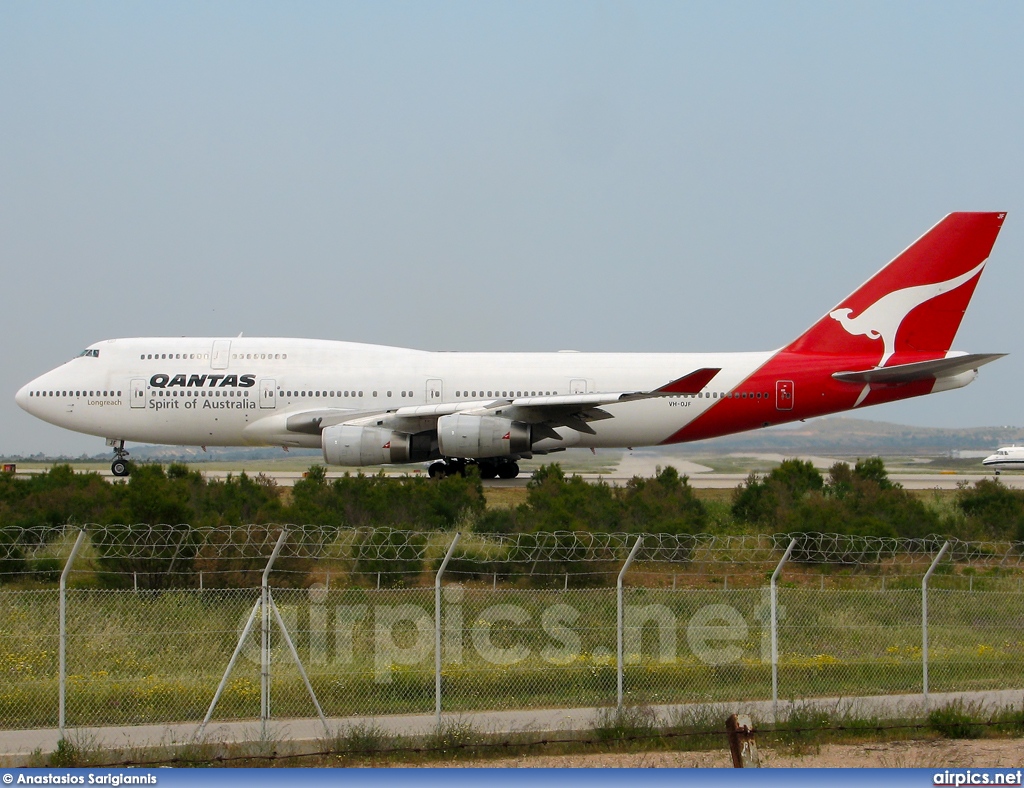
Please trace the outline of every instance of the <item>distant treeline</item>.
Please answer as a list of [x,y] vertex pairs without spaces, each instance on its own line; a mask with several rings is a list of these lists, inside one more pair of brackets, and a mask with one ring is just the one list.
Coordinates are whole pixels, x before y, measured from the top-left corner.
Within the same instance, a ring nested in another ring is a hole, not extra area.
[[433,480],[420,476],[402,478],[356,475],[327,480],[323,466],[314,466],[285,494],[270,477],[241,475],[211,480],[183,465],[141,465],[136,466],[127,482],[109,484],[97,473],[76,473],[65,464],[26,478],[0,475],[0,526],[19,529],[92,523],[103,525],[130,523],[187,523],[197,528],[251,524],[287,523],[353,527],[383,527],[426,531],[463,529],[487,532],[578,530],[689,533],[706,530],[708,523],[707,509],[695,496],[686,479],[669,466],[652,479],[635,478],[622,488],[589,483],[576,476],[566,477],[558,464],[539,468],[529,483],[526,503],[515,509],[486,509],[481,480],[474,474]]
[[[451,531],[499,533],[574,531],[646,533],[811,532],[894,537],[922,537],[935,534],[970,540],[1024,540],[1024,493],[987,479],[957,491],[953,497],[927,502],[889,481],[880,457],[849,464],[837,462],[824,477],[810,462],[789,459],[764,477],[753,474],[733,492],[731,504],[703,502],[673,467],[661,468],[653,478],[634,478],[621,488],[566,475],[557,464],[540,467],[528,484],[525,502],[511,509],[487,508],[480,479],[474,474],[432,480],[422,477],[346,476],[328,481],[323,466],[314,466],[287,493],[267,477],[242,475],[210,480],[183,465],[138,465],[127,482],[109,483],[95,473],[78,474],[65,464],[26,478],[0,474],[0,537],[12,559],[0,567],[2,573],[22,573],[28,564],[39,579],[52,579],[60,564],[51,558],[34,562],[13,548],[19,534],[31,529],[42,546],[67,525],[125,525],[118,539],[133,541],[131,523],[188,524],[194,529],[282,523],[348,528],[391,528],[407,531]],[[143,559],[123,560],[102,544],[95,544],[101,565],[109,572],[108,584],[124,584],[116,577],[127,572],[159,573],[160,557],[150,567]],[[398,545],[390,559],[388,545],[367,543],[360,572],[389,572],[404,560]],[[204,559],[196,548],[196,569]],[[401,573],[415,575],[418,566]]]
[[735,521],[780,532],[820,532],[870,536],[918,538],[935,534],[967,540],[1017,541],[1024,539],[1024,491],[1012,490],[995,481],[985,479],[957,490],[951,505],[931,505],[889,480],[882,459],[876,457],[858,461],[852,468],[845,462],[834,463],[825,478],[809,461],[787,460],[762,479],[753,474],[734,492],[731,513]]
[[480,479],[474,474],[438,479],[353,475],[327,480],[323,466],[315,465],[286,493],[271,478],[244,474],[211,480],[183,465],[138,464],[127,482],[109,483],[96,473],[75,473],[68,464],[26,477],[0,474],[0,528],[21,530],[80,524],[187,523],[196,528],[258,524],[286,523],[352,527],[383,527],[427,531],[459,529],[480,532],[584,531],[669,533],[736,532],[817,532],[917,538],[935,533],[965,539],[1024,540],[1024,491],[1011,490],[997,481],[983,480],[957,491],[951,506],[933,506],[889,480],[881,458],[868,458],[851,466],[839,461],[824,476],[810,462],[788,459],[766,475],[753,474],[734,490],[727,514],[711,511],[673,467],[660,468],[653,478],[635,477],[620,488],[565,474],[557,463],[539,468],[530,479],[524,504],[512,509],[487,509]]

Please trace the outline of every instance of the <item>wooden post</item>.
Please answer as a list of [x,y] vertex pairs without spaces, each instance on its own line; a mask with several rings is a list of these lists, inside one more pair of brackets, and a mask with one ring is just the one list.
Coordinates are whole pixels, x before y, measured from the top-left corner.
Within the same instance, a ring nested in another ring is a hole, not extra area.
[[728,718],[726,724],[729,745],[734,768],[760,768],[759,759],[754,734],[754,730],[750,716],[745,714],[739,715],[733,714]]

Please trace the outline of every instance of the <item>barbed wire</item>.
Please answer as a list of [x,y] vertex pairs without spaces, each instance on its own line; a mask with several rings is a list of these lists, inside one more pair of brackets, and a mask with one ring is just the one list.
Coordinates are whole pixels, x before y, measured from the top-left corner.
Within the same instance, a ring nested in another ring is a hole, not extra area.
[[[934,535],[922,538],[877,537],[827,533],[731,534],[687,534],[556,531],[508,534],[464,533],[452,556],[450,570],[456,573],[530,569],[530,573],[554,572],[556,565],[590,566],[584,571],[601,573],[617,571],[639,537],[643,540],[635,559],[639,564],[760,566],[776,564],[792,542],[791,562],[848,566],[926,566],[946,542],[950,543],[943,561],[961,566],[1015,568],[1024,567],[1024,542],[971,542]],[[138,524],[10,528],[0,530],[0,573],[23,572],[22,562],[62,564],[80,530],[85,530],[95,554],[102,560],[126,559],[148,562],[153,570],[172,571],[183,561],[207,562],[209,572],[268,559],[283,532],[281,559],[336,560],[367,564],[388,563],[371,571],[397,571],[393,562],[430,567],[441,561],[454,537],[453,532],[281,524],[259,524],[199,528],[184,524]]]

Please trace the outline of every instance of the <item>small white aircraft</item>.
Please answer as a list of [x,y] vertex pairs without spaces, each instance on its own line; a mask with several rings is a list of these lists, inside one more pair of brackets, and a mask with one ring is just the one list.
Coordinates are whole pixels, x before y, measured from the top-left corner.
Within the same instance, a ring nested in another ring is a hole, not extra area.
[[107,340],[89,346],[79,356],[29,382],[16,395],[17,404],[36,417],[71,430],[104,437],[114,449],[113,474],[127,476],[125,441],[186,445],[320,447],[327,464],[354,466],[432,461],[431,476],[463,471],[474,462],[484,478],[514,478],[519,472],[517,460],[574,447],[633,447],[699,440],[962,387],[974,380],[979,367],[1002,356],[949,350],[1006,214],[953,212],[791,343],[775,351],[726,353],[481,353],[435,352],[334,341],[278,338],[136,338]]
[[994,454],[990,455],[983,460],[983,465],[994,469],[996,475],[1000,474],[1001,470],[1008,469],[1024,469],[1024,446],[1014,446],[1000,447]]

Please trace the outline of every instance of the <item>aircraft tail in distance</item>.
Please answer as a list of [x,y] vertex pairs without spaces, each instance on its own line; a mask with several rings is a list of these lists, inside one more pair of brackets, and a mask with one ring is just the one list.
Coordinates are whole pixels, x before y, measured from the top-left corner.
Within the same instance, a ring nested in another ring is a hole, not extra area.
[[948,215],[783,350],[794,353],[862,356],[869,364],[880,367],[922,360],[922,353],[941,359],[949,350],[1005,217],[1005,212],[957,212]]

